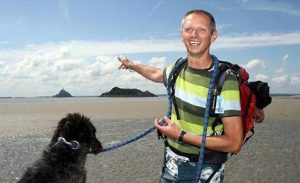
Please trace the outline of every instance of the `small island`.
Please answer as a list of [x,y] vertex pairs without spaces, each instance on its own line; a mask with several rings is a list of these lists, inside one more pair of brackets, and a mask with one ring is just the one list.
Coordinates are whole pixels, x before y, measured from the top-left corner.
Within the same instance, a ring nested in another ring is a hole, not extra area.
[[63,89],[61,89],[58,94],[57,94],[51,97],[72,97],[72,95],[68,92]]
[[103,93],[99,96],[102,97],[156,97],[158,96],[148,91],[143,91],[136,89],[131,89],[115,87],[108,92]]

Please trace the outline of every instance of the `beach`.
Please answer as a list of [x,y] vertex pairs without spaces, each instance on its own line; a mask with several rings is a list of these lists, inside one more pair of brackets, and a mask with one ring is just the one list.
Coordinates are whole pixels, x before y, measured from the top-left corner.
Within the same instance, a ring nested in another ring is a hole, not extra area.
[[[97,136],[101,143],[106,147],[124,140],[153,126],[154,119],[162,117],[167,109],[167,97],[141,98],[111,98],[87,97],[77,98],[72,98],[24,98],[16,99],[12,98],[0,99],[0,183],[12,183],[17,181],[22,175],[26,167],[31,165],[35,160],[39,158],[43,150],[48,144],[58,121],[68,113],[73,112],[79,112],[89,117],[97,129]],[[299,120],[300,108],[300,99],[295,99],[291,97],[273,97],[273,103],[265,109],[266,118],[264,122],[255,126],[255,135],[243,147],[240,153],[229,158],[225,168],[225,182],[233,183],[258,182],[282,182],[295,183],[300,181],[300,148],[298,140],[300,140],[300,124]],[[95,155],[88,155],[86,165],[88,183],[158,183],[163,159],[163,141],[157,139],[157,133],[153,132],[144,138],[115,150]]]

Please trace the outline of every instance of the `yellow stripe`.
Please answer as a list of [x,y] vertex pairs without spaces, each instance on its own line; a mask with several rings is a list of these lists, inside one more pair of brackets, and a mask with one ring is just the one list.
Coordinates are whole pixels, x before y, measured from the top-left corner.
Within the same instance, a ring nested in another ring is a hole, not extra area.
[[223,97],[224,95],[224,100],[232,100],[230,101],[234,100],[236,101],[240,100],[239,93],[239,91],[237,90],[224,90],[226,91],[222,91],[221,94]]
[[[188,132],[186,133],[190,133],[194,135],[201,135],[203,132],[203,126],[198,124],[192,123],[187,121],[177,120],[175,114],[172,114],[171,119],[172,117],[173,122],[182,129],[186,131]],[[223,129],[223,125],[221,124],[220,124],[214,129],[217,131],[221,131]],[[214,133],[210,125],[207,129],[207,133],[210,134]],[[211,119],[210,122],[213,122],[211,121],[215,119]]]
[[192,83],[186,81],[179,77],[178,79],[177,77],[176,83],[176,87],[177,87],[194,96],[207,97],[208,89],[208,88],[202,86],[196,85]]

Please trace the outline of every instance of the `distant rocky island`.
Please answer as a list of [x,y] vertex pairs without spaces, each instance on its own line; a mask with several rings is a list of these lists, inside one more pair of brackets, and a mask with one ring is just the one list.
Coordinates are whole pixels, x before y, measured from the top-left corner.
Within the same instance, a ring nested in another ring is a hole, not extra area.
[[68,92],[63,89],[61,89],[58,94],[57,94],[52,97],[72,97],[72,95]]
[[99,96],[102,97],[156,97],[158,96],[148,91],[143,91],[136,89],[131,89],[115,87],[108,92],[103,93]]

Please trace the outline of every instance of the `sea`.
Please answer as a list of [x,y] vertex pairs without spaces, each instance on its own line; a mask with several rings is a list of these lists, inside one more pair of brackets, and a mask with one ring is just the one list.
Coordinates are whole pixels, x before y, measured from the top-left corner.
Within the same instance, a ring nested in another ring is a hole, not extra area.
[[66,103],[73,102],[101,102],[116,101],[120,102],[133,101],[163,101],[167,100],[167,96],[149,97],[98,97],[90,96],[92,97],[86,96],[88,97],[39,97],[0,97],[0,104],[19,103],[61,103],[68,102]]

